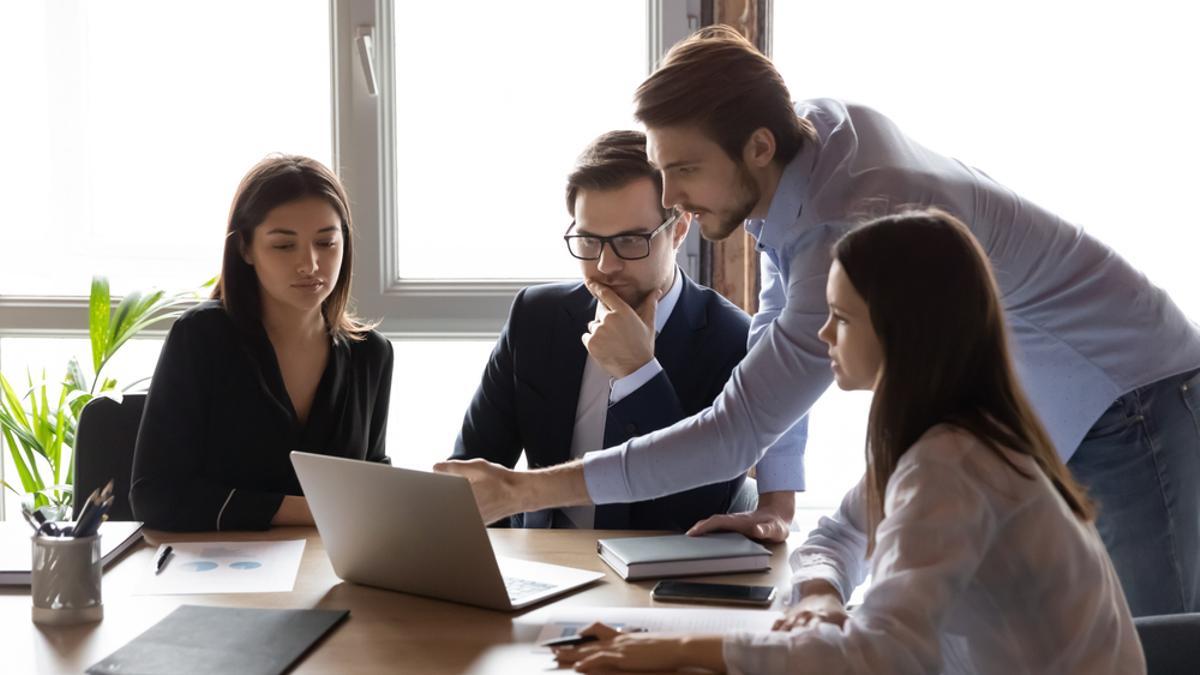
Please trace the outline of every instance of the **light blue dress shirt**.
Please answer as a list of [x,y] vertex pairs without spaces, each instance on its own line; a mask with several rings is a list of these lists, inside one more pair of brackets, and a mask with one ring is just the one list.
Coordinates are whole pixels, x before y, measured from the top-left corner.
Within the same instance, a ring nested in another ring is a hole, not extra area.
[[[868,108],[827,99],[798,103],[797,112],[815,125],[819,141],[807,144],[785,169],[764,221],[747,221],[747,230],[757,239],[762,265],[761,307],[751,327],[752,348],[711,407],[672,426],[585,457],[584,470],[589,493],[595,504],[642,500],[729,478],[746,470],[810,408],[833,380],[825,346],[816,336],[827,315],[825,289],[833,242],[852,228],[872,218],[908,208],[936,206],[965,221],[989,255],[1006,310],[1019,377],[1064,461],[1069,458],[1095,420],[1117,397],[1136,388],[1200,366],[1200,332],[1165,294],[1109,248],[1079,228],[1027,201],[978,170],[926,149],[903,135],[889,119]],[[777,479],[763,474],[770,469],[770,451],[759,465],[759,481]]]

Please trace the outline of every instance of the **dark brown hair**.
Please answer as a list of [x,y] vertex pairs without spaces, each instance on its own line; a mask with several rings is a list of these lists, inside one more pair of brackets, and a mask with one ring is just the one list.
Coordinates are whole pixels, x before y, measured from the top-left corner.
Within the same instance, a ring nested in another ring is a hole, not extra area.
[[646,152],[646,135],[638,131],[619,130],[605,133],[597,138],[580,154],[572,171],[568,176],[566,190],[566,201],[568,212],[574,218],[576,198],[580,190],[598,190],[603,191],[619,189],[641,178],[648,178],[655,184],[656,192],[661,198],[662,188],[662,175],[649,163]]
[[873,551],[876,528],[883,517],[883,495],[902,455],[931,427],[945,422],[971,433],[1022,477],[1034,478],[1007,458],[1001,447],[1031,457],[1079,519],[1092,520],[1095,512],[1083,489],[1071,477],[1016,379],[1009,350],[1003,309],[986,254],[965,225],[944,211],[910,211],[877,219],[843,236],[834,246],[834,256],[866,303],[883,352],[882,373],[877,383],[870,412],[867,445],[868,552]]
[[744,147],[753,132],[760,128],[770,130],[776,142],[775,160],[781,165],[789,163],[800,150],[805,140],[816,141],[815,130],[809,121],[796,115],[788,89],[772,62],[731,27],[717,25],[704,28],[671,48],[657,71],[641,84],[635,95],[635,117],[648,128],[695,125],[711,138],[735,161],[741,160]]
[[242,250],[250,246],[255,230],[275,207],[297,200],[313,197],[326,200],[339,216],[344,243],[343,256],[337,283],[321,307],[327,328],[334,338],[361,341],[372,327],[355,318],[348,309],[353,265],[353,229],[348,198],[337,176],[320,162],[306,157],[293,155],[272,155],[259,162],[243,177],[236,191],[230,211],[221,272],[212,297],[221,301],[224,308],[238,324],[251,329],[261,327],[262,311],[259,283],[254,268],[243,259]]

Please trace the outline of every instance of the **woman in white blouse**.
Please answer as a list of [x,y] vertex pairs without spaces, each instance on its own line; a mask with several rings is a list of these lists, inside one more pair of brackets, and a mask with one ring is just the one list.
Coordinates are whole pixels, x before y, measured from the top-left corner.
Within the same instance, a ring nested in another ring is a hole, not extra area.
[[[1093,507],[1061,462],[1014,376],[999,296],[985,255],[966,227],[948,214],[929,210],[885,217],[851,232],[837,243],[827,286],[829,317],[819,336],[827,345],[839,388],[874,390],[868,433],[866,474],[792,556],[794,604],[772,633],[716,635],[618,635],[601,625],[591,628],[605,640],[559,652],[557,657],[581,670],[672,670],[690,666],[737,673],[957,673],[1134,674],[1146,672],[1142,652],[1118,579],[1093,524]],[[873,580],[861,606],[847,615],[843,602],[869,571]]]

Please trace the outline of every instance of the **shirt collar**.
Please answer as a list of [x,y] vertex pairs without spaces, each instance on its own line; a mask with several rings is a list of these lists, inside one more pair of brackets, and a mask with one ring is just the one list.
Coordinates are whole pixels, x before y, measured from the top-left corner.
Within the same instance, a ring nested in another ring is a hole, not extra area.
[[765,219],[747,219],[745,223],[746,231],[756,239],[758,250],[771,249],[778,251],[786,248],[800,233],[796,231],[795,225],[801,213],[816,152],[816,143],[806,140],[801,150],[784,169],[773,196]]
[[660,334],[674,309],[681,294],[683,284],[681,271],[676,267],[674,271],[674,280],[671,287],[665,295],[658,301],[655,316],[655,332]]

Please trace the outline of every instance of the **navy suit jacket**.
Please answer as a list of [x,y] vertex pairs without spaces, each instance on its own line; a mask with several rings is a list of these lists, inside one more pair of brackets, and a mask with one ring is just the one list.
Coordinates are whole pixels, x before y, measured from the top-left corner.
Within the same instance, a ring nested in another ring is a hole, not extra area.
[[[568,461],[587,352],[580,339],[595,314],[596,302],[581,282],[532,286],[519,292],[466,415],[455,446],[454,459],[483,458],[512,468],[524,450],[529,468],[548,467]],[[712,290],[697,285],[684,275],[682,292],[673,311],[656,340],[654,353],[663,369],[657,376],[607,410],[604,448],[670,425],[709,406],[745,354],[750,317]],[[595,529],[650,529],[685,530],[702,518],[727,511],[745,477],[738,478],[635,504],[597,505]],[[552,510],[514,516],[513,526],[550,527]]]

